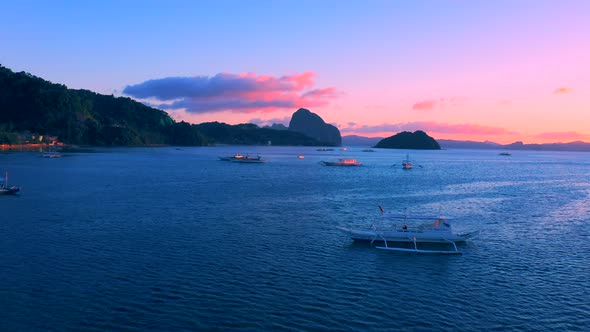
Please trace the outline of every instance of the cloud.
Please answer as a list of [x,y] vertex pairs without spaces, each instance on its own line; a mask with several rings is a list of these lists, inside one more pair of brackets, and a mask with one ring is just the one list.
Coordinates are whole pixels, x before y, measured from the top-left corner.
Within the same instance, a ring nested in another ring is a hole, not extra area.
[[123,93],[135,98],[161,102],[157,106],[164,109],[184,109],[190,113],[204,113],[226,111],[245,113],[261,111],[270,112],[280,109],[307,108],[327,105],[338,96],[336,89],[332,87],[313,89],[315,73],[308,71],[300,74],[278,77],[248,73],[240,74],[220,73],[214,76],[172,77],[150,80],[139,84],[126,86]]
[[418,110],[429,111],[434,109],[436,105],[436,101],[434,100],[427,100],[425,101],[424,101],[416,103],[412,106],[412,110]]
[[431,133],[431,132],[441,134],[459,134],[484,135],[517,134],[501,127],[484,126],[473,124],[451,124],[432,122],[407,122],[409,123],[386,124],[371,126],[366,125],[360,126],[351,126],[339,129],[343,132],[368,133],[366,134],[375,133],[410,131],[422,130]]
[[590,135],[580,133],[571,131],[567,132],[547,132],[536,135],[534,137],[539,139],[548,140],[582,140],[590,138]]
[[466,97],[457,96],[453,97],[435,99],[431,99],[422,101],[416,103],[412,106],[412,110],[425,111],[430,111],[436,108],[453,107],[459,107],[464,105],[470,99]]
[[573,90],[572,88],[566,87],[562,87],[555,89],[553,92],[553,94],[567,94],[572,92]]

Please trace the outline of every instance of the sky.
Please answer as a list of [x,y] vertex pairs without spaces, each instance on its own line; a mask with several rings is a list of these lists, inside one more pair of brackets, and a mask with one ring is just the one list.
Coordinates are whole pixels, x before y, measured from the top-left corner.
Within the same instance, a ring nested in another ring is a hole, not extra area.
[[437,139],[534,143],[590,141],[590,1],[469,1],[465,0],[349,1],[342,0],[204,1],[0,1],[0,64],[16,72],[24,71],[71,88],[129,97],[166,111],[176,120],[197,123],[216,121],[234,124],[251,122],[261,126],[276,123],[288,125],[291,115],[300,107],[306,108],[338,127],[342,135],[389,136],[402,131],[422,130]]

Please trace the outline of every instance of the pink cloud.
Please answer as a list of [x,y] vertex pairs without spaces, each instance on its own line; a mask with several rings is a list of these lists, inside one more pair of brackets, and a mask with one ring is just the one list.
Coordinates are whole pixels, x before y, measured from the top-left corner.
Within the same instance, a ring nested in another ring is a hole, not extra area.
[[426,111],[430,111],[436,108],[453,107],[459,107],[464,105],[470,98],[465,97],[456,96],[452,97],[444,98],[426,100],[416,103],[412,106],[412,110]]
[[425,101],[424,101],[416,103],[412,106],[412,110],[416,110],[429,111],[434,109],[436,105],[436,101],[434,100],[427,100]]
[[173,77],[151,80],[136,85],[128,86],[122,92],[135,98],[155,100],[161,103],[155,106],[165,109],[184,109],[190,113],[206,113],[228,111],[241,113],[264,112],[272,112],[283,109],[324,106],[328,104],[337,97],[336,89],[332,87],[313,89],[315,73],[308,71],[300,74],[278,77],[267,75],[257,75],[253,73],[232,74],[228,73],[221,73],[211,77],[207,76],[185,77]]
[[566,87],[561,87],[554,90],[553,94],[567,94],[572,92],[573,90],[572,88]]

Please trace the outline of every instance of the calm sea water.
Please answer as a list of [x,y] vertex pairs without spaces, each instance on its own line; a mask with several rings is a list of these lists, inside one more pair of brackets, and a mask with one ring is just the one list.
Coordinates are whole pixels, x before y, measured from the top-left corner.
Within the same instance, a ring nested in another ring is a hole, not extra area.
[[[0,171],[9,171],[9,182],[23,186],[19,197],[0,197],[0,331],[193,331],[197,330],[284,331],[374,331],[419,330],[487,331],[590,330],[590,153],[514,151],[512,157],[499,156],[497,151],[472,150],[408,151],[416,166],[411,172],[400,169],[406,150],[379,150],[368,154],[359,147],[320,153],[313,148],[275,147],[211,147],[203,148],[151,148],[98,150],[94,153],[71,153],[59,159],[43,159],[36,153],[0,153]],[[482,230],[479,238],[462,248],[463,256],[425,256],[391,253],[352,243],[336,226],[366,226],[379,212],[379,203],[388,211],[453,215],[456,231]],[[263,155],[267,164],[238,164],[220,161],[216,158],[239,152]],[[318,162],[341,157],[356,157],[365,164],[357,168],[324,167]]]

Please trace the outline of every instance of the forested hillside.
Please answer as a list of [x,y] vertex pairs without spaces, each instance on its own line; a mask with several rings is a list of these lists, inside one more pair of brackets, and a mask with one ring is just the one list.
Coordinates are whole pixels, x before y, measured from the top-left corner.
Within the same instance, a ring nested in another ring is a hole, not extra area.
[[166,112],[152,108],[128,98],[103,95],[86,90],[74,90],[60,84],[55,84],[25,72],[16,73],[0,65],[0,143],[18,143],[19,133],[30,132],[42,135],[58,136],[59,140],[69,144],[119,146],[162,144],[187,145],[207,145],[208,141],[195,126],[182,122],[176,123]]

